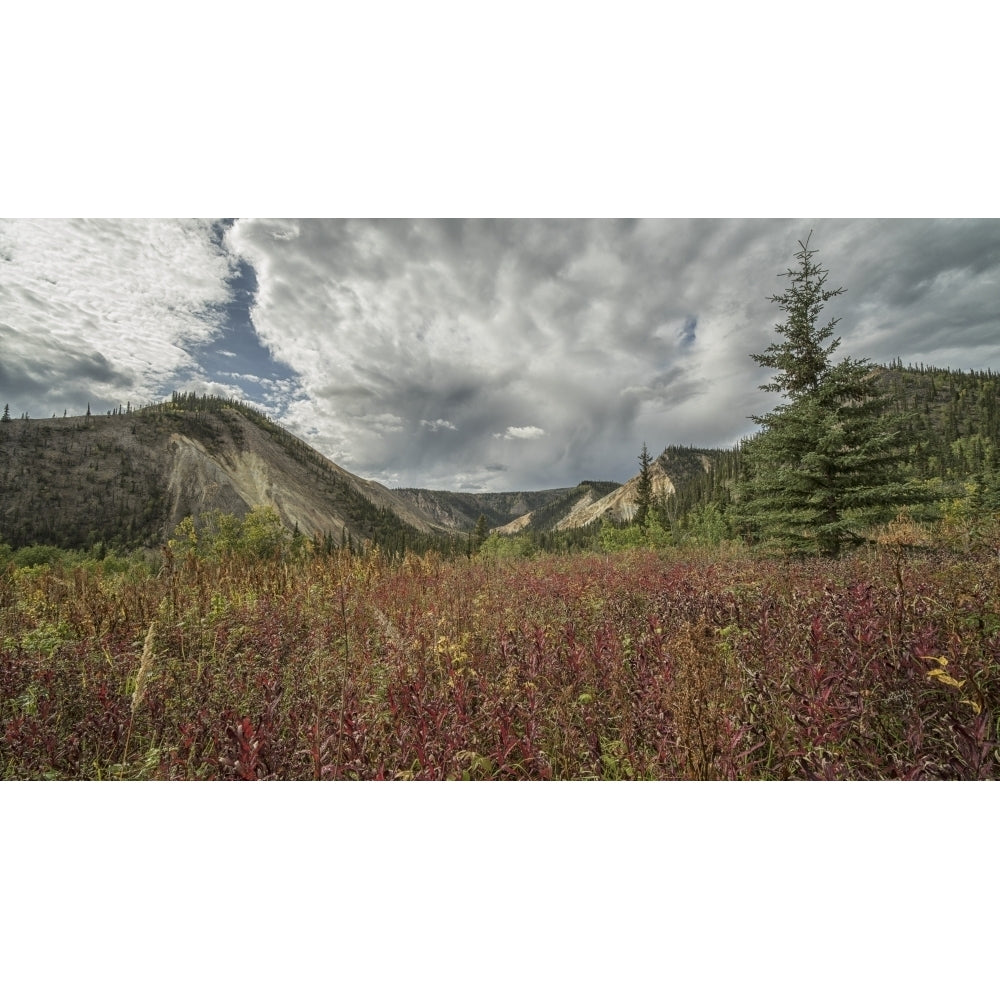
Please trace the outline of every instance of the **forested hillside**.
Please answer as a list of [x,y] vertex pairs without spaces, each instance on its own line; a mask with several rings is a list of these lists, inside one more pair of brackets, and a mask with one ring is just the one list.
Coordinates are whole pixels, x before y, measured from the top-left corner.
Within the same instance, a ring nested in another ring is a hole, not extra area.
[[922,366],[904,366],[898,359],[892,366],[881,371],[880,378],[892,395],[896,411],[904,415],[908,433],[912,439],[911,468],[914,474],[923,477],[940,476],[951,480],[996,472],[1000,466],[1000,374],[980,371],[963,372]]
[[[1000,374],[989,371],[964,372],[921,365],[905,365],[899,359],[889,366],[877,366],[876,382],[890,394],[892,410],[900,417],[902,434],[907,442],[908,460],[903,469],[906,475],[927,484],[939,498],[961,497],[969,485],[987,497],[1000,489]],[[667,499],[663,509],[666,520],[679,532],[711,530],[731,538],[738,536],[734,507],[739,498],[743,472],[742,443],[733,448],[716,452],[711,470],[694,475]],[[669,454],[694,450],[668,447]]]
[[0,422],[0,541],[16,548],[38,543],[76,549],[102,545],[122,550],[162,545],[182,519],[215,511],[242,517],[255,506],[273,506],[288,530],[324,538],[330,546],[376,543],[386,550],[425,549],[434,538],[445,548],[461,542],[394,496],[388,489],[348,473],[253,408],[234,400],[175,393],[170,402],[105,414],[45,419],[8,419]]

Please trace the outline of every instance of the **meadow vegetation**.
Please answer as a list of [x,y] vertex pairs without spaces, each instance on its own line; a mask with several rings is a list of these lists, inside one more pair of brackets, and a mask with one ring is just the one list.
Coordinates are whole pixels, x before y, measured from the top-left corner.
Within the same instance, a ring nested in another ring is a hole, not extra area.
[[979,779],[998,777],[998,698],[1000,694],[1000,533],[994,514],[982,514],[971,496],[951,501],[933,530],[900,515],[868,545],[838,559],[773,560],[742,547],[657,546],[648,534],[632,547],[570,555],[504,550],[500,539],[471,558],[332,551],[286,532],[268,511],[183,525],[158,555],[122,557],[8,550],[0,559],[0,774],[5,779]]

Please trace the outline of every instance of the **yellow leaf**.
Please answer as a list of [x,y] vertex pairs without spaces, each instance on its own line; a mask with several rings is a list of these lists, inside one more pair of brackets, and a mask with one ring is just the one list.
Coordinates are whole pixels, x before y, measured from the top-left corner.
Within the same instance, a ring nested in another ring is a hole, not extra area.
[[935,679],[944,684],[960,688],[964,685],[965,681],[960,681],[953,677],[945,671],[940,669],[933,669],[926,674],[928,679]]
[[982,709],[980,704],[977,700],[973,699],[963,699],[960,703],[970,705],[973,709],[976,715],[980,714]]
[[948,664],[948,660],[943,656],[936,656],[926,655],[919,658],[926,660],[931,660],[938,663],[940,667],[946,667]]

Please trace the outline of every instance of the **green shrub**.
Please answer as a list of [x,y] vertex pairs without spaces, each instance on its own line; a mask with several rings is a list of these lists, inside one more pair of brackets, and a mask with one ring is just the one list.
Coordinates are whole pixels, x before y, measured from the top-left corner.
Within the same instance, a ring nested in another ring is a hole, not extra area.
[[602,526],[599,538],[600,550],[606,552],[617,552],[633,549],[665,549],[673,543],[670,531],[653,520],[644,527],[634,524],[620,526],[606,522]]
[[506,558],[529,557],[534,556],[537,552],[537,548],[532,538],[527,536],[517,535],[512,536],[493,533],[481,544],[478,551],[483,558]]
[[19,568],[27,568],[46,565],[58,565],[64,563],[72,555],[69,551],[50,545],[35,544],[30,546],[20,548],[9,557],[10,564]]

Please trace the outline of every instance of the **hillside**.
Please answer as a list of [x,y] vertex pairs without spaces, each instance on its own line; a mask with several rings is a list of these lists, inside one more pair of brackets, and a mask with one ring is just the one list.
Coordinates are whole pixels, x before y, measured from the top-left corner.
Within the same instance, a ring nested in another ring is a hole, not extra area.
[[[567,531],[586,527],[603,520],[625,524],[634,517],[637,509],[636,494],[639,479],[638,474],[624,484],[585,481],[561,498],[496,529],[505,535],[525,531]],[[680,489],[709,474],[724,452],[716,449],[698,449],[669,446],[651,463],[650,472],[653,495],[658,503],[664,503]]]
[[921,476],[955,478],[978,474],[988,469],[1000,469],[1000,374],[989,371],[964,372],[923,366],[904,367],[899,360],[891,366],[880,369],[880,379],[893,398],[896,411],[902,415],[909,434],[915,441],[912,456],[913,472]]
[[273,505],[288,528],[312,536],[328,537],[338,544],[347,539],[372,539],[386,545],[414,539],[421,533],[440,534],[446,530],[385,487],[347,472],[249,407],[209,397],[176,396],[172,402],[112,415],[0,422],[0,539],[15,547],[37,543],[83,548],[100,542],[125,549],[161,544],[184,517],[214,510],[240,515],[259,505]]
[[582,481],[578,486],[568,490],[559,491],[563,494],[496,528],[499,533],[509,535],[528,529],[535,532],[560,530],[560,525],[577,511],[594,504],[620,488],[622,484],[615,482]]
[[485,517],[488,528],[497,528],[516,518],[527,516],[540,509],[561,502],[573,488],[561,488],[537,491],[466,493],[410,488],[395,488],[391,493],[433,523],[455,531],[468,532],[473,530],[480,516]]
[[[715,454],[713,450],[679,449],[667,447],[651,464],[649,470],[653,496],[657,502],[665,502],[678,488],[692,479],[703,475],[711,470]],[[623,523],[630,521],[637,512],[636,494],[639,479],[638,474],[616,490],[588,504],[581,504],[555,525],[556,531],[583,527],[602,519]]]
[[[956,371],[928,366],[906,366],[899,360],[888,366],[876,366],[878,380],[890,396],[894,410],[900,418],[901,432],[910,443],[907,475],[935,485],[945,494],[959,495],[965,483],[977,478],[995,479],[1000,473],[1000,374],[989,371]],[[667,499],[666,514],[673,525],[685,525],[693,517],[696,521],[708,507],[722,512],[734,504],[742,466],[740,446],[718,451],[712,465],[703,474],[692,476]]]

